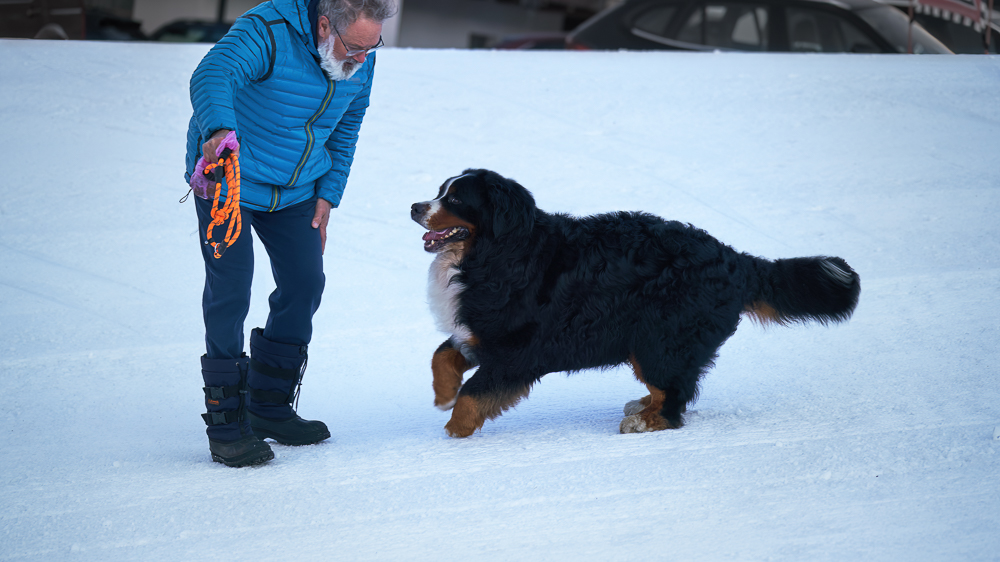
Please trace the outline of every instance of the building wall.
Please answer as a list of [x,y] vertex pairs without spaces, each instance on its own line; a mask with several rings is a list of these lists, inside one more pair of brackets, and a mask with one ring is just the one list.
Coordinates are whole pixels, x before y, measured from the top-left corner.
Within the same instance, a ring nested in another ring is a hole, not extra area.
[[398,46],[418,48],[463,48],[488,46],[508,36],[522,34],[558,32],[562,30],[564,15],[558,12],[547,12],[529,9],[513,4],[503,4],[487,0],[406,0],[406,7],[399,25]]
[[[142,22],[142,29],[145,33],[150,34],[166,23],[179,19],[188,19],[214,21],[217,15],[218,7],[218,0],[173,0],[166,2],[159,0],[134,0],[133,11],[133,19]],[[225,21],[233,21],[240,15],[261,2],[260,0],[227,0],[227,8],[224,14]]]
[[[142,30],[147,34],[151,34],[161,26],[171,21],[179,19],[189,19],[213,21],[217,18],[219,0],[172,0],[168,2],[161,0],[134,0],[132,18],[142,23]],[[248,10],[261,3],[261,0],[226,0],[226,9],[224,13],[224,20],[233,21]],[[385,22],[383,26],[383,39],[386,45],[396,46],[399,26],[399,15]],[[402,6],[404,0],[396,0],[398,6]]]

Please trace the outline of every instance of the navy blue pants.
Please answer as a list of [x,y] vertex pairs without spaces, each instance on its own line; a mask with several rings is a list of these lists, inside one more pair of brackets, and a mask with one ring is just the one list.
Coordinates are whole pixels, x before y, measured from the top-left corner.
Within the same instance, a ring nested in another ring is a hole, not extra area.
[[[319,306],[325,283],[323,268],[320,231],[311,227],[315,211],[315,199],[274,212],[254,211],[241,207],[242,235],[217,260],[213,255],[213,249],[206,243],[206,230],[211,221],[211,202],[195,197],[199,225],[201,248],[206,270],[203,304],[208,359],[239,358],[244,350],[244,322],[249,311],[254,258],[251,230],[256,234],[268,253],[276,288],[269,297],[270,312],[262,335],[273,342],[295,345],[309,345],[312,333],[312,318]],[[213,229],[214,239],[222,240],[229,222]]]

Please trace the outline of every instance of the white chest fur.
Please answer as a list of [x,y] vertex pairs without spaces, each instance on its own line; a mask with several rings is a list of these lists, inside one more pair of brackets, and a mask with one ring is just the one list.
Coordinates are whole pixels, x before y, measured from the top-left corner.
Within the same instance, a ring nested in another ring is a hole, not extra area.
[[457,316],[458,312],[459,297],[464,288],[462,284],[452,279],[458,272],[457,266],[462,254],[458,251],[443,251],[437,255],[429,269],[428,297],[429,305],[437,327],[441,331],[451,335],[452,344],[468,357],[468,344],[472,337],[471,331],[464,325],[460,323]]

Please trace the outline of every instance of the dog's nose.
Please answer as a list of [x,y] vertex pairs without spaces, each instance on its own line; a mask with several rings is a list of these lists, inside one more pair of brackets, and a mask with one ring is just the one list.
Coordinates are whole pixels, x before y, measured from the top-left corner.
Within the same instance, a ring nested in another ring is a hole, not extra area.
[[426,203],[416,203],[411,206],[411,218],[415,218],[424,214],[429,209],[430,205]]

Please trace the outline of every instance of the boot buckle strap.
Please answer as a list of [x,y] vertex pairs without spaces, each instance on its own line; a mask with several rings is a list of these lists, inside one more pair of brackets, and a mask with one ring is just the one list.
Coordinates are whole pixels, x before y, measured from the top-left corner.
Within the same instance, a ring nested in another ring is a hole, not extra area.
[[201,415],[208,426],[227,424],[238,420],[238,412],[209,412]]
[[233,386],[219,387],[203,387],[207,399],[214,400],[219,400],[239,396],[242,392],[239,385],[231,385]]

